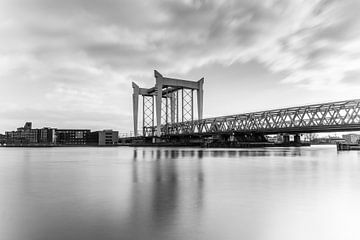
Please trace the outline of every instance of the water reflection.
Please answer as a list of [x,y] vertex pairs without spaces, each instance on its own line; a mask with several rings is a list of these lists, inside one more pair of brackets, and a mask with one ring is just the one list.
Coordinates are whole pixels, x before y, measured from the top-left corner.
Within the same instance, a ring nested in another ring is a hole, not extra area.
[[[158,160],[162,158],[169,159],[190,158],[197,159],[201,159],[205,157],[218,158],[226,158],[251,157],[274,157],[278,156],[283,157],[292,157],[301,156],[307,153],[302,151],[298,148],[272,148],[268,149],[253,149],[245,150],[247,149],[236,150],[222,149],[218,150],[210,149],[195,149],[197,150],[189,149],[185,150],[169,149],[164,150],[160,149],[152,150],[140,149],[134,149],[133,156],[134,160],[138,159],[139,151],[142,156],[142,160],[156,159]],[[312,155],[316,156],[316,151],[309,151],[308,153]],[[149,156],[145,155],[148,154]]]
[[[141,228],[144,232],[137,234],[136,239],[153,239],[165,239],[163,238],[182,239],[191,238],[191,234],[180,228],[189,225],[196,226],[199,222],[203,202],[204,180],[204,176],[201,159],[193,159],[188,165],[187,169],[183,169],[175,159],[183,158],[188,159],[186,156],[195,157],[195,150],[183,151],[164,149],[134,149],[133,154],[133,178],[134,184],[131,195],[131,214],[129,217],[132,228]],[[182,237],[178,238],[173,236],[174,232],[180,232]],[[189,209],[196,209],[196,211],[189,211]],[[146,228],[143,227],[150,224],[150,227]],[[171,232],[171,236],[165,236]]]
[[68,239],[111,240],[150,239],[162,240],[173,239],[226,240],[249,239],[263,240],[296,239],[360,239],[358,224],[360,220],[360,152],[347,152],[337,153],[335,148],[317,147],[303,148],[223,149],[172,148],[127,148],[63,148],[41,149],[0,149],[0,239],[11,240],[59,240]]

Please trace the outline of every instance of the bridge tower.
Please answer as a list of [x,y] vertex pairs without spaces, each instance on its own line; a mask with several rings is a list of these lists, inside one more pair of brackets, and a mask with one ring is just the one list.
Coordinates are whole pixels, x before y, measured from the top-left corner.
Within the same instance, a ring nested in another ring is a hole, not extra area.
[[154,69],[155,86],[151,88],[140,88],[136,83],[132,82],[133,92],[133,109],[134,131],[136,137],[138,134],[138,128],[139,96],[142,97],[143,136],[161,136],[162,132],[162,129],[168,129],[162,126],[169,126],[174,123],[192,121],[194,120],[194,92],[196,92],[197,110],[197,119],[203,119],[203,91],[204,77],[197,81],[192,81],[165,77]]

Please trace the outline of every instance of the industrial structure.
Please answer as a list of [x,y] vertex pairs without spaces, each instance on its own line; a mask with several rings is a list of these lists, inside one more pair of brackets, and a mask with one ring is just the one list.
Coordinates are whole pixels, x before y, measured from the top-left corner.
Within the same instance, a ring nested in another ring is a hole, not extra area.
[[[204,78],[197,81],[192,81],[165,77],[155,70],[154,72],[154,76],[156,80],[154,88],[140,88],[136,83],[132,82],[133,92],[133,107],[134,133],[137,137],[138,130],[139,97],[142,96],[142,110],[143,136],[160,136],[164,134],[169,134],[168,129],[174,124],[181,122],[194,122],[194,91],[196,91],[197,97],[197,119],[203,119],[203,88]],[[165,126],[162,128],[159,126]]]
[[[204,142],[207,139],[220,139],[224,142],[235,141],[239,142],[256,141],[267,141],[264,135],[277,134],[282,134],[285,143],[290,141],[289,135],[293,135],[294,143],[300,143],[300,134],[305,133],[355,131],[360,130],[360,100],[352,100],[309,105],[303,106],[247,113],[203,119],[203,89],[204,77],[197,82],[185,80],[163,77],[160,73],[155,70],[156,85],[151,88],[140,88],[137,84],[133,83],[133,97],[134,133],[138,133],[138,126],[139,96],[142,96],[143,104],[143,137],[169,141],[189,138],[196,139]],[[194,102],[193,93],[196,89],[197,93],[198,118],[194,120]],[[154,112],[156,107],[156,125]],[[181,109],[179,109],[179,103],[181,103]]]

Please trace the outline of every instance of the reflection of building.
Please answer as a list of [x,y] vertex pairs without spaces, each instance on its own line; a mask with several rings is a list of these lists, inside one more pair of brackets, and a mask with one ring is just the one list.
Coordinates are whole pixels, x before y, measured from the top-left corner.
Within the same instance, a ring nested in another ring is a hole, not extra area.
[[117,145],[118,143],[119,138],[119,134],[118,131],[108,130],[103,130],[101,131],[91,132],[88,139],[88,143],[92,145],[106,146]]
[[56,129],[55,132],[55,140],[56,144],[65,145],[83,145],[87,144],[87,139],[90,134],[90,130],[80,129]]
[[342,135],[343,139],[345,139],[346,143],[358,143],[360,139],[360,135],[358,134],[344,134],[346,135]]

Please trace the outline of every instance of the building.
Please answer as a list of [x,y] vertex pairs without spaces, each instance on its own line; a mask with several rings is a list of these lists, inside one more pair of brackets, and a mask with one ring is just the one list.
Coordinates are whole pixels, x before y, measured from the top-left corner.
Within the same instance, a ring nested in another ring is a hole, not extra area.
[[281,143],[283,142],[283,138],[281,134],[276,134],[278,135],[267,135],[266,138],[269,142],[276,143]]
[[10,131],[6,132],[5,141],[8,144],[22,145],[26,145],[31,144],[31,145],[44,144],[53,144],[54,142],[54,134],[55,130],[51,128],[33,129],[32,127],[32,123],[30,122],[26,122],[24,126],[19,128],[18,127],[16,131]]
[[358,134],[346,134],[341,136],[343,137],[341,138],[345,139],[345,142],[348,143],[359,143],[360,137],[360,135]]
[[118,143],[119,135],[118,131],[108,130],[98,131],[99,134],[98,143],[100,146],[111,145],[117,145]]
[[0,134],[0,145],[2,145],[6,143],[6,135],[2,134]]
[[20,145],[27,144],[36,144],[38,143],[39,135],[39,130],[37,129],[32,129],[32,123],[30,122],[26,122],[24,126],[16,129],[18,130],[14,131],[10,131],[5,133],[6,137],[6,144],[22,144]]
[[84,129],[55,129],[55,143],[58,145],[86,145],[88,142],[88,138],[90,135],[90,130]]
[[311,142],[311,144],[331,144],[344,143],[345,141],[345,139],[334,136],[333,137],[329,136],[330,137],[314,138]]
[[61,129],[51,128],[47,127],[39,129],[32,129],[32,122],[26,122],[24,126],[19,128],[15,131],[9,131],[4,134],[6,135],[0,135],[0,144],[4,143],[10,146],[59,146],[63,145],[68,146],[75,146],[88,145],[99,146],[118,145],[118,131],[107,130],[92,132],[87,129]]
[[101,131],[91,132],[88,139],[88,144],[90,145],[107,146],[118,145],[119,135],[118,131],[108,130],[103,130]]
[[49,143],[54,144],[55,142],[55,129],[51,128],[43,128],[38,130],[38,142],[41,143]]

